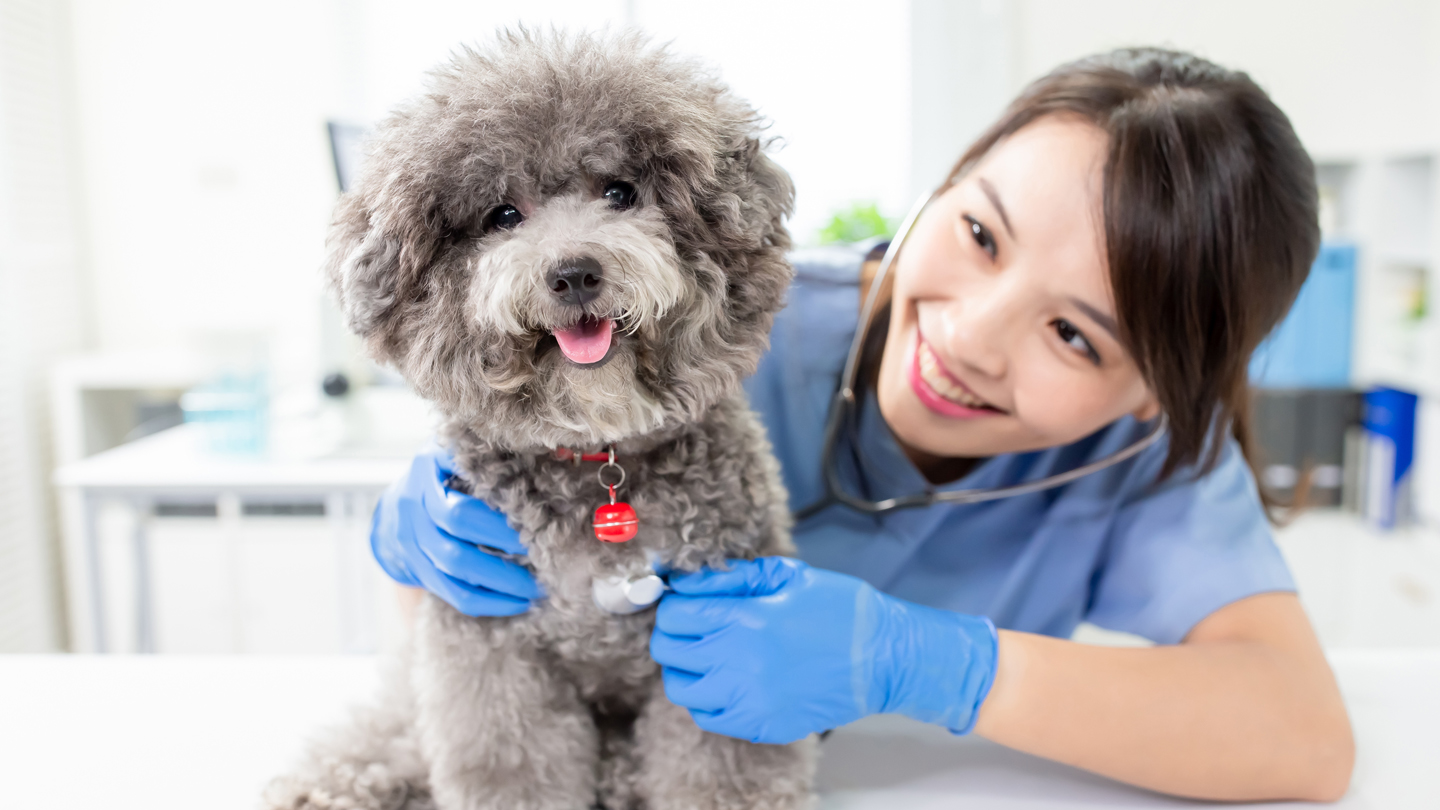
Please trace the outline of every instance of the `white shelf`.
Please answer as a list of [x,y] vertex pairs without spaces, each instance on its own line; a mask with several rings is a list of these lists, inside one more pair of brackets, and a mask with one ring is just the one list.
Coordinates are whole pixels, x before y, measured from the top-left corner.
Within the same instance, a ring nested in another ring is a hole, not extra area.
[[[1352,241],[1358,248],[1352,382],[1358,388],[1385,386],[1411,391],[1422,396],[1417,432],[1415,497],[1422,518],[1440,526],[1440,370],[1440,317],[1435,313],[1440,292],[1440,153],[1415,150],[1335,155],[1317,161],[1317,178],[1322,190],[1322,226],[1327,229],[1326,238]],[[1407,321],[1407,292],[1417,280],[1426,293],[1426,317]],[[1394,273],[1396,267],[1419,268],[1418,276]]]
[[1431,395],[1440,394],[1440,369],[1436,365],[1434,313],[1419,321],[1410,320],[1411,296],[1417,284],[1433,300],[1435,285],[1437,213],[1435,203],[1437,176],[1432,155],[1369,155],[1354,164],[1352,181],[1342,187],[1340,207],[1352,212],[1352,235],[1359,248],[1355,374],[1357,382],[1387,384]]

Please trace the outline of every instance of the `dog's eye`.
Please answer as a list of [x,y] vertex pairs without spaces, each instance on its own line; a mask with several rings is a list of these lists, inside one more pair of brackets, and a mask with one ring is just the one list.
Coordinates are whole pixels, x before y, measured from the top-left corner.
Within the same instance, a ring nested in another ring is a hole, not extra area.
[[625,210],[630,208],[635,204],[637,192],[634,186],[624,181],[613,181],[604,188],[602,196],[608,203],[611,208],[618,210]]
[[511,229],[516,227],[524,221],[524,216],[514,205],[504,204],[491,210],[485,217],[483,223],[483,232],[487,234],[499,229]]

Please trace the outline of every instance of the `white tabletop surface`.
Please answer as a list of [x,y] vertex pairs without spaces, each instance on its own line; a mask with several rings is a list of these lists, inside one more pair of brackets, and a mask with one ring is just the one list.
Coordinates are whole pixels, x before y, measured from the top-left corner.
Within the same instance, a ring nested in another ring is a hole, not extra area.
[[[262,786],[296,756],[308,734],[343,716],[346,706],[366,699],[375,685],[375,661],[365,657],[11,657],[0,659],[0,806],[30,810],[114,808],[237,810],[254,807]],[[824,810],[993,808],[1193,807],[1197,804],[1156,795],[972,738],[955,738],[943,731],[895,718],[879,716],[840,730],[825,742],[820,775]],[[1331,655],[1356,728],[1359,754],[1352,790],[1336,807],[1399,810],[1440,806],[1440,651],[1340,651]]]
[[412,451],[420,449],[418,444],[397,452],[310,457],[287,457],[280,453],[253,456],[217,454],[204,449],[204,435],[196,424],[176,427],[63,466],[55,472],[54,482],[59,486],[121,491],[249,489],[300,490],[322,491],[332,489],[383,488],[406,473]]

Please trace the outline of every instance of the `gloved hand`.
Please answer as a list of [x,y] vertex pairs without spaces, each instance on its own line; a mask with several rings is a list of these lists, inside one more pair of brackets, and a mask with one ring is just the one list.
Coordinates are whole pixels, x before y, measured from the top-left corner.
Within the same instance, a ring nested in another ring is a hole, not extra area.
[[508,526],[504,516],[475,498],[445,487],[453,472],[453,460],[445,449],[433,446],[414,458],[406,476],[388,488],[378,503],[372,520],[371,545],[375,558],[390,577],[402,585],[425,588],[461,612],[471,616],[506,616],[524,613],[542,593],[530,570],[487,551],[493,549],[517,555],[527,554],[516,531]]
[[999,640],[989,619],[925,607],[887,596],[857,578],[808,566],[795,559],[773,557],[731,562],[729,571],[706,570],[669,579],[672,590],[661,601],[651,645],[652,656],[662,667],[667,698],[688,710],[701,729],[760,743],[788,743],[876,713],[897,713],[944,726],[956,733],[968,733],[993,682]]

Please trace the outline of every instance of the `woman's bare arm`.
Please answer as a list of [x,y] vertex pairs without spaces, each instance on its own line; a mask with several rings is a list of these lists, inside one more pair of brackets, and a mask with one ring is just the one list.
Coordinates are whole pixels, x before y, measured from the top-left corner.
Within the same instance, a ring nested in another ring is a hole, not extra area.
[[421,599],[425,593],[423,589],[404,586],[396,584],[395,589],[396,597],[403,623],[407,628],[413,626],[415,613]]
[[1305,614],[1293,593],[1267,593],[1243,599],[1220,609],[1196,625],[1180,645],[1145,648],[1119,648],[1092,646],[1025,633],[1001,631],[998,668],[992,692],[980,711],[975,732],[1001,744],[1165,793],[1215,800],[1298,799],[1333,802],[1347,791],[1354,760],[1353,736],[1338,687]]

